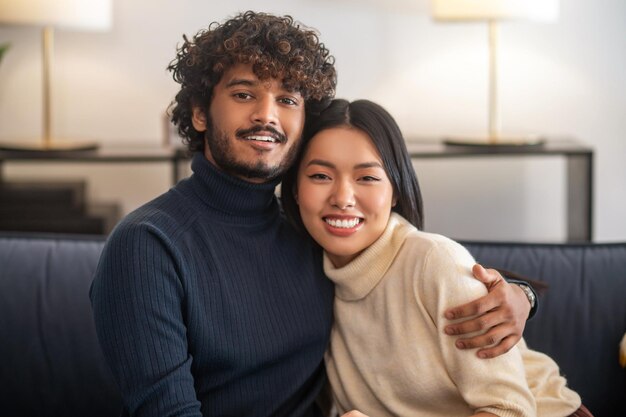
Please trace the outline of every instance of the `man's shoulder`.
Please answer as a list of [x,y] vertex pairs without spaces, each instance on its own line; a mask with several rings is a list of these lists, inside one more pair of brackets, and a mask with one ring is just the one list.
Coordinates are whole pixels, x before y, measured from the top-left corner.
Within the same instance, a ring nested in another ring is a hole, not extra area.
[[132,211],[128,214],[117,224],[112,232],[109,240],[113,239],[122,235],[150,233],[163,236],[168,236],[172,238],[191,228],[195,218],[195,211],[191,208],[184,195],[177,191],[175,187],[168,191],[145,203]]

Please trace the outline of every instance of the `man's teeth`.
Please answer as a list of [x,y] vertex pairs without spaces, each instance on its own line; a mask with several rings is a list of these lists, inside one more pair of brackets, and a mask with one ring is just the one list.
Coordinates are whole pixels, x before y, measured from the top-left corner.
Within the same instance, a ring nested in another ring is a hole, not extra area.
[[341,228],[354,228],[361,221],[357,218],[356,218],[349,220],[344,219],[344,220],[326,218],[325,220],[327,224],[331,225],[332,227]]
[[274,143],[278,141],[274,138],[270,136],[248,136],[244,138],[247,140],[253,140],[257,141],[270,142]]

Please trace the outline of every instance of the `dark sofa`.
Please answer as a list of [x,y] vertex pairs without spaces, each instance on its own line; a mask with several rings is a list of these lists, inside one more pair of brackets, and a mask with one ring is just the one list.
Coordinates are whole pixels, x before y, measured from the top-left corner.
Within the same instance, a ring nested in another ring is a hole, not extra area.
[[[88,292],[94,270],[104,243],[103,238],[48,235],[0,234],[0,415],[16,417],[25,416],[117,416],[120,410],[120,399],[101,353],[92,321]],[[511,270],[546,281],[549,285],[547,293],[540,298],[540,308],[535,318],[528,323],[525,336],[530,346],[549,354],[558,362],[572,387],[580,393],[585,403],[597,417],[613,417],[626,416],[626,371],[618,365],[618,344],[626,329],[626,243],[569,245],[488,243],[464,242],[476,258],[485,264]]]

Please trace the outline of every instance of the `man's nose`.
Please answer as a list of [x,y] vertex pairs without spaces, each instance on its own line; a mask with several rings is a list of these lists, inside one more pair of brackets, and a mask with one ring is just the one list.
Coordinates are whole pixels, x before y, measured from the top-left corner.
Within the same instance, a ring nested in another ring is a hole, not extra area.
[[266,124],[274,125],[278,125],[278,105],[274,99],[270,97],[262,97],[257,100],[252,117],[254,122],[257,124],[268,125]]

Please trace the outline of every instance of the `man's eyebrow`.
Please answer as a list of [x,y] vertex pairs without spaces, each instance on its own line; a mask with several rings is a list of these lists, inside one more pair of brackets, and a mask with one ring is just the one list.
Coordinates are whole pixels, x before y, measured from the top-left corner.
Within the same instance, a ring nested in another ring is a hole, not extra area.
[[258,81],[253,80],[244,78],[236,78],[227,82],[226,87],[229,88],[235,86],[247,86],[252,87],[258,85]]
[[[260,85],[263,81],[254,79],[242,78],[236,78],[231,80],[226,83],[226,88],[241,86],[248,87],[256,87]],[[300,91],[291,88],[285,83],[281,85],[281,89],[292,94],[303,95]]]

